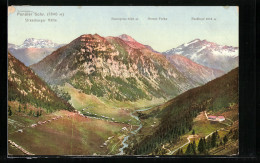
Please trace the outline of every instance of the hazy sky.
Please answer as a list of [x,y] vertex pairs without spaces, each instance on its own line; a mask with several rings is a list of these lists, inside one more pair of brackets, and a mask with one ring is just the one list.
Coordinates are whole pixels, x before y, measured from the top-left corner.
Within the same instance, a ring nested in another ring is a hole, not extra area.
[[[123,7],[99,7],[95,6],[83,7],[71,6],[65,7],[57,6],[59,7],[21,6],[9,7],[8,28],[8,42],[20,45],[27,38],[49,39],[57,43],[68,43],[83,34],[98,34],[102,36],[117,36],[121,34],[127,34],[133,37],[138,42],[152,46],[156,51],[165,51],[197,38],[203,39],[223,45],[238,46],[238,7],[161,7],[143,7],[139,6]],[[64,13],[64,16],[46,16],[50,12]],[[46,22],[26,22],[26,19],[44,19]],[[111,20],[118,18],[136,18],[139,20]],[[32,16],[21,16],[23,12],[32,13]],[[34,16],[34,13],[44,13],[44,16]],[[56,22],[47,22],[50,18],[58,20]],[[204,20],[192,20],[192,18],[204,18]],[[159,20],[159,17],[164,18],[168,20]],[[157,20],[149,20],[149,18],[157,18]],[[205,20],[205,18],[212,18],[212,20]]]

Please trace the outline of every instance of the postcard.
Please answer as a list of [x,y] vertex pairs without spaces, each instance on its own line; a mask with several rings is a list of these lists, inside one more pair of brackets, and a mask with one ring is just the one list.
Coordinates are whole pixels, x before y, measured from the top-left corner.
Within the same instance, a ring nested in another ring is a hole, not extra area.
[[238,75],[239,59],[238,34],[239,10],[238,6],[106,6],[8,6],[8,13],[8,145],[8,156],[32,156],[36,155],[77,156],[153,156],[223,155],[227,156],[238,155],[239,147],[239,114]]

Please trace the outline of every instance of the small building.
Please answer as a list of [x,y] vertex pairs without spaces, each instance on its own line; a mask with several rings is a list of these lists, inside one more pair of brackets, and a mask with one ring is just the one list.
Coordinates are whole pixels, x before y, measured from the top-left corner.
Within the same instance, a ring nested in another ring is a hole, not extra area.
[[125,127],[124,127],[120,130],[123,131],[127,131],[129,130]]
[[219,121],[220,122],[225,120],[225,117],[223,116],[214,116],[210,115],[212,116],[208,116],[208,120],[215,121]]
[[37,126],[37,124],[32,124],[31,127],[33,127]]
[[211,120],[216,120],[216,116],[208,116],[208,119]]
[[225,117],[223,116],[218,116],[217,119],[219,121],[224,121],[225,119]]
[[21,129],[17,131],[20,132],[22,133],[24,131]]

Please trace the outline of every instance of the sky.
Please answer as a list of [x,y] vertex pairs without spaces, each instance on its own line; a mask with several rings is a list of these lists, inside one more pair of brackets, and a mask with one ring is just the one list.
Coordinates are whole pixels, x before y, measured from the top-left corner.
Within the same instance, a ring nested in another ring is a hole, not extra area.
[[[238,46],[238,7],[234,6],[225,7],[221,6],[204,7],[196,6],[198,7],[164,6],[65,6],[9,6],[8,11],[8,42],[13,43],[20,46],[26,38],[49,39],[56,43],[68,43],[83,34],[98,34],[103,37],[110,36],[118,36],[122,34],[126,34],[132,37],[137,41],[145,45],[149,45],[154,49],[161,52],[174,48],[184,43],[190,42],[195,39],[207,40],[211,42],[215,42],[221,45]],[[46,22],[30,22],[35,20],[33,19],[44,20]],[[46,16],[50,12],[59,14],[58,15]],[[31,16],[21,15],[26,13],[31,13]],[[49,22],[49,19],[56,19],[56,21]],[[39,13],[45,14],[39,17]],[[158,18],[164,18],[168,20],[162,20]],[[205,20],[210,17],[213,20]],[[128,18],[133,18],[133,20],[128,20]]]

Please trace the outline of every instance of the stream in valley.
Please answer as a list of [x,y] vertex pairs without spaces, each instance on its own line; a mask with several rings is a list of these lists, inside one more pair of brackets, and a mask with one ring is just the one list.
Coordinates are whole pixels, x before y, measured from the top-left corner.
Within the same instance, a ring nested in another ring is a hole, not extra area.
[[139,127],[135,130],[131,131],[129,135],[125,136],[122,142],[123,145],[124,146],[119,149],[120,152],[116,155],[121,155],[125,154],[124,151],[124,149],[128,147],[128,144],[126,142],[128,139],[132,134],[134,135],[143,127],[141,122],[138,116],[135,116],[134,113],[136,113],[138,111],[145,111],[153,108],[154,107],[150,107],[148,108],[147,108],[136,110],[130,114],[132,117],[136,119],[139,123]]

